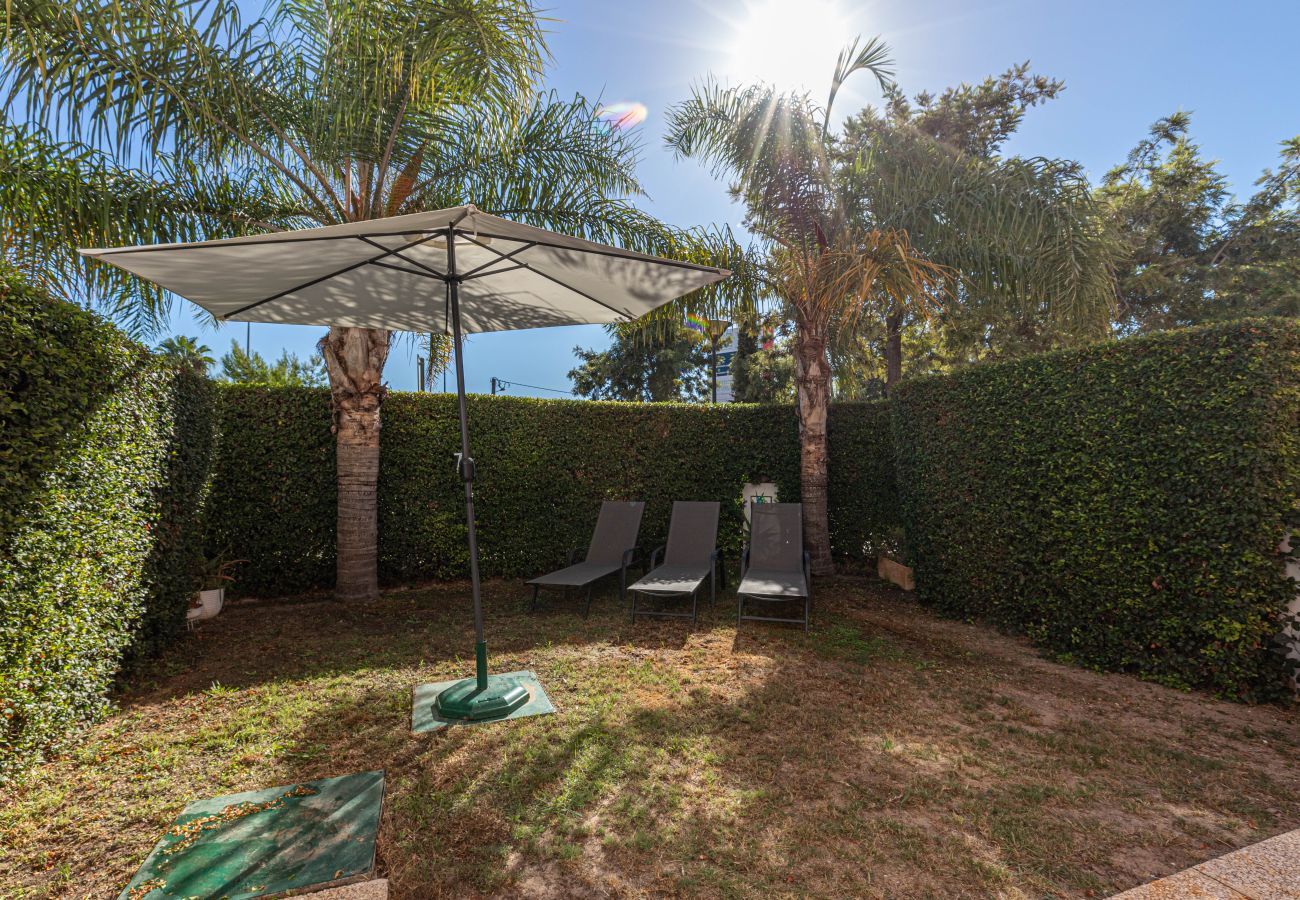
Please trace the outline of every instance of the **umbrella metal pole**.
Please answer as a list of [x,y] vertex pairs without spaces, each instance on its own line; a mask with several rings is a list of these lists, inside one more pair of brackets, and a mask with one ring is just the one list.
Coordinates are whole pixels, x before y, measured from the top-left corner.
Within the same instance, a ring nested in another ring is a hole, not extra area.
[[498,718],[519,709],[530,698],[527,689],[508,679],[489,679],[482,606],[477,538],[473,496],[474,462],[470,455],[463,355],[462,325],[459,304],[459,279],[456,273],[454,228],[449,228],[447,239],[449,304],[454,346],[458,409],[461,441],[459,472],[464,484],[471,581],[474,607],[476,672],[475,680],[466,679],[444,690],[435,701],[435,709],[446,718],[472,720]]
[[[472,592],[473,597],[476,645],[476,672],[477,686],[480,691],[486,690],[488,681],[486,646],[484,632],[477,539],[473,495],[473,483],[474,467],[469,447],[465,382],[462,355],[463,348],[458,298],[458,284],[453,275],[450,285],[450,300],[455,360],[461,445],[460,473],[464,483]],[[449,264],[454,274],[454,251],[449,251]]]

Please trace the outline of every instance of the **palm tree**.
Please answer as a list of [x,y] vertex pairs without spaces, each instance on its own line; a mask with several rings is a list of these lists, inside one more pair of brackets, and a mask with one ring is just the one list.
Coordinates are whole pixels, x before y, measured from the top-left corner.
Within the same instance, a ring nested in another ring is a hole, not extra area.
[[831,112],[838,92],[850,74],[866,70],[892,96],[891,72],[886,45],[875,39],[851,44],[838,58],[825,107],[817,108],[805,94],[782,94],[766,85],[722,89],[710,81],[675,109],[667,142],[681,156],[699,156],[732,181],[731,194],[745,203],[749,227],[768,243],[772,286],[795,326],[796,383],[802,447],[801,490],[805,506],[805,528],[819,572],[832,569],[825,519],[826,449],[825,417],[834,360],[862,353],[864,324],[884,334],[885,387],[892,387],[902,375],[902,331],[908,320],[926,322],[941,315],[965,324],[991,320],[1046,321],[1064,342],[1105,334],[1114,304],[1113,262],[1118,248],[1076,164],[1054,160],[990,159],[939,143],[909,126],[864,114],[844,138],[830,136]]
[[793,318],[796,397],[801,447],[801,494],[806,542],[812,553],[814,574],[833,572],[827,512],[827,418],[831,380],[829,349],[836,330],[851,330],[864,311],[864,297],[892,300],[941,296],[948,272],[918,256],[905,231],[869,227],[854,216],[850,195],[837,176],[829,134],[830,116],[836,94],[847,78],[860,70],[873,74],[883,89],[890,84],[890,65],[885,44],[873,39],[860,48],[857,41],[839,56],[826,106],[819,109],[805,93],[782,93],[768,85],[724,87],[709,79],[671,112],[667,143],[680,157],[698,157],[710,164],[716,175],[733,179],[731,193],[745,204],[747,226],[768,244],[767,282]]
[[75,247],[192,240],[211,235],[232,235],[273,227],[293,211],[282,207],[270,186],[255,178],[222,171],[198,173],[163,153],[153,160],[148,171],[117,160],[114,155],[79,141],[57,140],[43,127],[0,123],[0,261],[52,294],[100,308],[136,337],[150,337],[168,310],[168,295],[157,287],[112,266],[85,266]]
[[[642,192],[633,172],[637,146],[622,130],[593,128],[596,109],[583,98],[564,99],[534,90],[547,55],[536,10],[525,0],[276,0],[264,18],[245,25],[234,0],[81,0],[66,3],[12,0],[5,58],[10,105],[23,103],[32,122],[128,161],[171,160],[169,174],[187,185],[180,193],[211,199],[195,182],[206,179],[251,186],[275,217],[253,225],[247,216],[225,229],[351,222],[472,202],[488,212],[637,249],[691,256],[710,252],[703,235],[674,232],[626,202]],[[387,330],[332,327],[319,345],[329,371],[337,445],[338,491],[338,597],[352,599],[376,596],[376,492],[384,366],[393,336]]]
[[179,335],[167,338],[157,345],[156,350],[159,354],[173,359],[177,361],[191,365],[198,374],[205,375],[210,367],[215,361],[208,346],[199,343],[197,339],[187,336]]
[[[980,330],[999,320],[1046,326],[1056,343],[1074,343],[1107,335],[1115,304],[1114,264],[1120,248],[1077,163],[1062,160],[982,157],[970,154],[926,135],[909,124],[875,117],[870,110],[853,120],[836,146],[837,168],[856,221],[907,234],[917,253],[950,271],[949,303],[942,313],[952,332]],[[932,309],[931,298],[904,295],[876,306],[884,336],[885,386],[891,389],[902,376],[902,332],[906,321],[925,319]]]

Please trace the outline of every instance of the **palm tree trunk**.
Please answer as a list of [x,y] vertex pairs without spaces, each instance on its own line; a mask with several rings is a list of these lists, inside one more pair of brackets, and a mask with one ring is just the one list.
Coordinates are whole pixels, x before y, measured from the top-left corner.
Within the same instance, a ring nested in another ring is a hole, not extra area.
[[805,546],[810,551],[812,573],[818,575],[834,574],[828,519],[828,457],[827,422],[830,393],[830,371],[827,353],[828,338],[825,327],[809,327],[799,322],[794,340],[795,372],[801,453],[800,464]]
[[341,600],[361,600],[377,598],[377,487],[380,447],[380,410],[386,391],[381,378],[390,342],[390,332],[383,330],[332,326],[319,345],[329,373],[336,439],[338,504],[337,509],[337,556],[336,597]]
[[886,366],[885,393],[890,395],[894,387],[901,379],[902,373],[902,348],[901,344],[902,318],[901,312],[896,312],[888,315],[886,319],[886,332],[885,359]]

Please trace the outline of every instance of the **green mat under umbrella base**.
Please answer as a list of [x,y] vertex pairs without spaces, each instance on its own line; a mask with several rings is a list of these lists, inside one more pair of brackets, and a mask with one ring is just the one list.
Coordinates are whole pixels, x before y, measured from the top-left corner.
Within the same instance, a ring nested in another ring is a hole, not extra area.
[[526,692],[527,698],[522,704],[505,714],[491,718],[475,719],[452,718],[441,714],[437,707],[438,698],[443,692],[466,683],[473,686],[474,678],[460,679],[420,685],[414,689],[412,731],[416,733],[436,731],[452,725],[473,725],[504,721],[525,717],[553,713],[554,707],[536,676],[529,670],[489,676],[489,691],[494,694],[507,695],[515,686]]
[[192,803],[175,819],[118,900],[165,900],[169,898],[216,897],[240,900],[366,880],[374,871],[376,841],[384,792],[384,774],[374,771],[233,794]]

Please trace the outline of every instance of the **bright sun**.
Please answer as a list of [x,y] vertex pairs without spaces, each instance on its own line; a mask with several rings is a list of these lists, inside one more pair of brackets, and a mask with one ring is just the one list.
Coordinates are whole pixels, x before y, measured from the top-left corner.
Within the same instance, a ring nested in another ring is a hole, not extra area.
[[819,94],[829,88],[838,54],[852,38],[846,17],[832,0],[746,0],[744,9],[737,23],[726,74],[732,82],[743,84],[765,82],[783,90],[797,89]]

